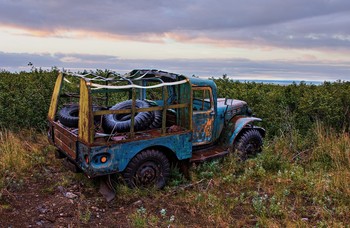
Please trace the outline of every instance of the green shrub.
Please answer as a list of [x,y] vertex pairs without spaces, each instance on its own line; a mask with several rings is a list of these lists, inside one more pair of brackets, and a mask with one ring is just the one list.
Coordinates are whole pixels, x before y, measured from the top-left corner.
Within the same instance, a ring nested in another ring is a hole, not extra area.
[[11,129],[28,128],[45,129],[47,114],[55,81],[58,73],[55,69],[50,71],[36,70],[29,72],[12,73],[5,71],[0,72],[0,126]]
[[313,125],[318,121],[322,122],[326,127],[331,127],[337,131],[349,130],[350,120],[350,82],[343,82],[339,81],[333,82],[325,82],[320,85],[308,85],[303,82],[299,84],[294,83],[286,86],[251,82],[242,82],[230,80],[226,77],[218,79],[213,79],[216,83],[218,87],[218,97],[225,97],[245,100],[252,109],[254,114],[263,119],[262,126],[266,128],[268,137],[272,138],[288,128],[293,128],[302,136],[309,134],[310,130],[312,131]]
[[[255,114],[263,119],[262,126],[266,128],[268,138],[272,138],[281,134],[289,129],[293,129],[299,133],[302,137],[308,135],[314,123],[318,121],[322,122],[326,127],[332,127],[338,132],[344,130],[348,131],[350,126],[350,82],[325,82],[320,85],[308,85],[304,83],[287,85],[287,86],[249,82],[240,82],[231,80],[226,77],[218,79],[213,79],[216,83],[218,87],[218,97],[226,97],[245,100],[252,109]],[[0,71],[0,126],[13,129],[28,128],[45,129],[46,125],[46,118],[52,94],[53,89],[58,72],[55,68],[51,70],[34,69],[30,72],[11,73],[7,71]],[[96,70],[96,73],[104,75],[109,71]],[[77,90],[68,86],[65,90]]]

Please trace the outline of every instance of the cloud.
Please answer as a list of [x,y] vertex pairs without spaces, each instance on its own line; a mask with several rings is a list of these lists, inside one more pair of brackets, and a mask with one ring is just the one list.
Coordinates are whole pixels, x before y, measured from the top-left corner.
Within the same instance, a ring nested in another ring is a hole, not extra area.
[[[32,69],[27,63],[32,62],[35,67],[49,68],[53,66],[75,70],[92,69],[112,69],[123,73],[135,68],[156,68],[178,73],[208,77],[226,74],[235,78],[264,78],[306,80],[350,80],[350,1],[344,0],[248,0],[244,1],[232,0],[215,1],[211,0],[172,1],[152,0],[115,1],[111,0],[89,1],[77,0],[73,1],[63,0],[58,1],[36,0],[1,0],[0,15],[1,40],[0,47],[0,68],[15,71]],[[95,53],[89,55],[81,53]],[[48,52],[39,54],[36,52]]]
[[43,31],[43,34],[52,34],[57,35],[57,31],[73,31],[77,30],[95,33],[108,34],[116,36],[126,36],[130,39],[146,39],[158,41],[157,37],[167,37],[170,33],[174,37],[181,37],[182,42],[198,41],[216,43],[224,42],[234,45],[240,42],[255,45],[263,44],[273,46],[299,48],[340,48],[349,47],[350,43],[350,0],[287,0],[283,1],[277,0],[248,0],[244,1],[232,0],[213,1],[215,0],[171,1],[151,0],[147,1],[139,0],[129,1],[123,0],[119,1],[105,0],[98,1],[68,0],[55,1],[37,0],[23,0],[19,1],[7,0],[2,0],[0,11],[0,24],[25,28],[35,31]]
[[69,54],[60,53],[50,54],[49,53],[45,54],[19,53],[10,53],[0,52],[0,68],[7,69],[11,71],[15,71],[18,69],[25,69],[30,70],[32,66],[28,66],[29,61],[34,67],[43,68],[51,68],[51,67],[79,69],[111,69],[118,59],[119,58],[114,56],[98,55]]
[[0,52],[0,60],[1,64],[0,68],[6,68],[4,69],[10,68],[14,68],[18,67],[19,68],[23,68],[27,67],[29,62],[35,63],[37,62],[44,66],[52,66],[57,62],[54,57],[48,54],[39,54],[19,53],[8,53]]
[[204,77],[221,77],[224,73],[233,79],[257,79],[312,80],[319,81],[328,80],[332,81],[340,79],[350,81],[350,62],[322,62],[313,60],[307,61],[254,61],[246,59],[164,59],[160,60],[150,59],[122,59],[116,56],[100,55],[64,54],[60,53],[52,54],[28,54],[24,53],[20,54],[8,53],[0,52],[0,61],[2,65],[0,68],[12,71],[16,71],[19,69],[26,70],[30,70],[31,66],[26,65],[31,61],[35,67],[48,68],[55,67],[69,69],[73,71],[84,70],[107,69],[114,70],[120,73],[125,73],[135,69],[158,69],[183,74],[189,76],[194,75]]

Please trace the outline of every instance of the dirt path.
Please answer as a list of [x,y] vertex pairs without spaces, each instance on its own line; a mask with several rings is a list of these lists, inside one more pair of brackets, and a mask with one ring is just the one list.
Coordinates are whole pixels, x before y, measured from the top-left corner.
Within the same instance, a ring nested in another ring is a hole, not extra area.
[[[79,226],[90,227],[100,226],[105,227],[111,226],[118,227],[128,227],[129,223],[127,219],[128,210],[124,210],[120,210],[115,202],[107,203],[104,199],[97,191],[96,187],[83,186],[87,180],[81,181],[76,180],[69,183],[62,177],[65,175],[72,175],[71,173],[50,167],[50,169],[44,168],[45,172],[40,174],[36,174],[24,180],[22,186],[2,191],[0,215],[1,227],[75,227]],[[131,206],[129,210],[134,210]],[[61,186],[65,183],[65,187]]]
[[[15,181],[6,188],[1,191],[0,202],[0,227],[133,227],[138,226],[143,228],[142,224],[147,226],[170,227],[186,226],[197,227],[201,220],[195,217],[195,212],[191,210],[188,206],[181,203],[176,203],[176,199],[170,194],[164,191],[147,195],[147,193],[133,193],[133,189],[128,193],[122,193],[125,197],[118,195],[114,201],[107,202],[98,191],[98,184],[81,174],[74,174],[64,168],[60,163],[55,161],[51,164],[37,168],[27,178],[20,181]],[[171,214],[176,218],[177,222],[172,222]]]

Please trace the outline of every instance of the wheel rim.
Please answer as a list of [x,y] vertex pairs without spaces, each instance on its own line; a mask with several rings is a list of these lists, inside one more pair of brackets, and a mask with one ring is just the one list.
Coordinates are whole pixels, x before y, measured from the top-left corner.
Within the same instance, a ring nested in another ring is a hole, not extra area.
[[143,187],[150,186],[157,183],[160,177],[161,177],[160,172],[161,174],[159,166],[154,162],[152,161],[148,161],[150,162],[146,162],[139,167],[136,173],[135,178],[135,185],[139,187]]
[[115,115],[115,120],[120,121],[127,121],[131,119],[131,114],[118,114],[120,115]]
[[78,117],[79,115],[79,110],[74,110],[70,112],[70,115],[73,117]]
[[247,155],[252,155],[256,154],[259,150],[260,147],[258,141],[256,140],[250,140],[245,149]]

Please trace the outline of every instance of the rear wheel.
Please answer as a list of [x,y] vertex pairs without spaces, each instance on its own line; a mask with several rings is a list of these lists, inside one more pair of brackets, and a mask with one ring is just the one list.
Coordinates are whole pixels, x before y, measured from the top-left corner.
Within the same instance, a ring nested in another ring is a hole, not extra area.
[[136,155],[130,162],[122,174],[127,185],[132,188],[136,187],[145,188],[150,188],[154,187],[160,189],[164,187],[169,177],[170,173],[170,164],[168,159],[164,154],[157,150],[149,149],[151,150],[145,150]]
[[256,154],[261,152],[263,143],[263,139],[259,131],[255,129],[249,129],[243,133],[237,141],[234,147],[234,148],[239,159],[243,161],[249,158],[250,157],[257,155]]

